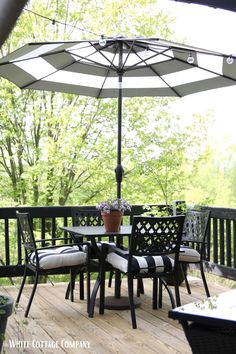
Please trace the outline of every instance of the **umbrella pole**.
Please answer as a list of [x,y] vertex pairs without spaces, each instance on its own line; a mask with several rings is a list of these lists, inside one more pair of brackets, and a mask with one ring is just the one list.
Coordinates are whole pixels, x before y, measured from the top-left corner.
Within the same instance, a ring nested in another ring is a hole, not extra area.
[[118,131],[117,136],[118,134],[117,145],[117,166],[115,170],[117,186],[117,198],[121,198],[121,184],[124,171],[121,162],[122,148],[121,150],[122,132],[122,74],[119,74],[119,86],[118,105]]
[[117,136],[118,134],[117,145],[117,166],[115,170],[117,186],[117,198],[121,198],[121,184],[124,172],[121,162],[122,153],[122,149],[121,145],[122,141],[122,92],[123,88],[122,87],[123,67],[123,45],[121,41],[119,44],[119,62],[118,79],[119,77],[118,86],[118,131]]

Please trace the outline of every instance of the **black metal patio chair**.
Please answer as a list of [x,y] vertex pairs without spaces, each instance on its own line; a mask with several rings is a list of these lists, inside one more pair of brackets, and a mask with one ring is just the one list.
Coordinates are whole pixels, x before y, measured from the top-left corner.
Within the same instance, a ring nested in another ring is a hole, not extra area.
[[[24,274],[15,304],[19,303],[26,279],[28,275],[34,274],[34,284],[32,290],[25,313],[25,317],[28,317],[30,309],[35,293],[40,275],[50,274],[55,270],[55,274],[68,273],[70,273],[70,296],[73,300],[73,295],[75,274],[76,274],[86,268],[87,260],[87,253],[83,251],[82,245],[71,245],[66,244],[55,246],[36,247],[38,243],[42,243],[42,240],[38,240],[35,239],[31,217],[30,217],[29,213],[21,212],[16,211],[16,214],[24,248],[25,254]],[[45,242],[50,240],[43,240]]]
[[[130,305],[132,324],[133,328],[137,328],[134,301],[133,279],[153,278],[153,309],[157,309],[157,291],[158,279],[164,285],[168,292],[171,301],[172,307],[175,307],[175,301],[179,307],[180,303],[179,284],[175,282],[175,299],[170,289],[163,277],[174,276],[177,272],[179,252],[182,234],[184,220],[184,216],[160,217],[148,217],[136,216],[133,220],[129,251],[123,250],[117,247],[110,251],[106,257],[106,261],[119,271],[127,276],[128,284],[128,292]],[[100,299],[100,313],[104,313],[105,281],[105,276],[103,276],[101,284],[103,299]]]
[[[180,249],[179,262],[182,267],[184,275],[186,285],[188,293],[191,294],[190,287],[187,278],[187,269],[186,265],[191,264],[198,264],[200,268],[200,272],[204,286],[207,297],[211,296],[210,295],[204,271],[204,261],[206,253],[207,239],[207,233],[209,229],[210,219],[210,211],[204,210],[188,210],[186,214],[184,225],[182,242],[186,239],[188,240],[187,245],[181,245]],[[189,245],[189,244],[193,244],[193,247]]]
[[[102,226],[104,225],[102,217],[100,211],[96,209],[92,209],[77,207],[72,207],[71,213],[72,217],[72,226]],[[100,257],[94,251],[93,247],[87,247],[88,257],[87,270],[81,270],[78,274],[74,274],[74,276],[79,275],[80,281],[79,279],[80,293],[80,299],[84,300],[84,275],[86,271],[87,277],[87,290],[88,306],[89,308],[90,288],[90,273],[99,271],[99,262],[95,260]],[[82,237],[78,236],[72,235],[73,241],[75,244],[80,243],[85,241]],[[70,295],[70,285],[69,283],[66,292],[65,298],[68,299]],[[105,240],[105,243],[109,244],[114,245],[114,239],[110,237],[107,243]],[[112,279],[113,273],[114,272],[110,272],[110,274],[108,286],[110,287]],[[75,287],[75,280],[74,278],[73,283]],[[102,243],[104,241],[98,240]],[[85,240],[89,242],[91,241]]]

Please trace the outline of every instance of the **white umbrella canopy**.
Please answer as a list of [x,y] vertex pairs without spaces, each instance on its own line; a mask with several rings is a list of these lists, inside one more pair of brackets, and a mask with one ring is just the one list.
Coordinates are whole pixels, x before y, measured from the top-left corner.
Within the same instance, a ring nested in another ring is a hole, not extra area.
[[236,58],[221,53],[162,40],[158,38],[127,38],[123,37],[103,38],[99,40],[86,40],[66,42],[29,43],[0,60],[0,75],[14,83],[22,89],[45,90],[49,91],[70,93],[100,98],[118,97],[118,132],[116,177],[117,183],[117,197],[121,198],[121,186],[123,171],[121,163],[122,97],[161,96],[183,97],[187,95],[212,89],[236,85]]

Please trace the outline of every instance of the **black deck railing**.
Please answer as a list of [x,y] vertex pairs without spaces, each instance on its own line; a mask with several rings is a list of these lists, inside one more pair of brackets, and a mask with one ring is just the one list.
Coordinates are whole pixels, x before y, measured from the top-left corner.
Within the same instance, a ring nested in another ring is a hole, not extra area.
[[[61,231],[60,226],[65,225],[71,225],[71,207],[67,206],[65,207],[34,207],[16,208],[12,207],[6,208],[0,208],[0,277],[10,277],[21,276],[23,273],[23,261],[24,255],[22,247],[18,224],[16,218],[16,210],[29,212],[33,219],[35,232],[37,237],[43,240],[50,238],[56,239],[62,237],[68,238],[70,242],[69,236]],[[236,209],[221,208],[215,207],[203,207],[211,211],[211,221],[208,236],[208,248],[206,254],[206,269],[214,274],[236,280]],[[140,215],[143,211],[143,205],[134,205],[132,209],[131,213],[126,214],[125,222],[130,223],[133,215]],[[86,206],[85,208],[91,209],[91,206]],[[42,241],[42,246],[47,242]]]
[[211,220],[210,227],[208,235],[208,240],[207,261],[206,265],[208,271],[221,276],[232,279],[236,280],[236,209],[223,208],[217,207],[207,207],[205,208],[211,211]]
[[[63,238],[69,242],[71,242],[70,236],[61,230],[59,226],[65,226],[72,225],[71,210],[73,208],[68,206],[64,207],[57,206],[59,207],[22,207],[14,208],[16,207],[0,208],[0,277],[10,277],[21,276],[23,272],[24,253],[22,248],[20,232],[16,217],[16,210],[29,212],[33,220],[34,229],[36,238],[42,240],[41,246],[45,246],[48,239],[52,239],[51,244],[56,244],[56,239]],[[126,214],[124,218],[126,223],[131,223],[133,215],[138,215],[143,213],[143,205],[137,205],[132,207],[132,211]],[[82,209],[88,209],[95,208],[95,206],[83,206]]]

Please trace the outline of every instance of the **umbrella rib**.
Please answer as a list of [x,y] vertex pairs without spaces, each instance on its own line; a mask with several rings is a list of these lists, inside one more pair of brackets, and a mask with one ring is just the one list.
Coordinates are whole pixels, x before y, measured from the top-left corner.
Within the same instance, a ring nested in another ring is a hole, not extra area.
[[[75,56],[79,58],[80,58],[80,60],[76,60],[74,61],[85,65],[95,64],[97,67],[108,69],[108,66],[105,65],[90,59],[87,57],[86,56],[86,60],[90,61],[88,62],[90,63],[83,62],[81,61],[85,59],[85,57],[83,57],[77,54],[72,54]],[[109,67],[109,70],[114,71],[116,71],[115,65],[114,67]],[[69,51],[68,53],[70,53]]]
[[[193,64],[188,63],[189,66],[201,69],[202,70],[218,76],[228,79],[234,82],[236,82],[236,79],[230,77],[224,74],[221,74],[212,70],[205,68],[201,66],[197,65],[193,63]],[[171,57],[165,54],[163,55],[165,55],[172,60],[176,60],[178,61],[186,64],[186,61],[183,60],[179,58],[174,57],[174,58]]]
[[[93,43],[89,42],[94,49],[95,51],[87,56],[85,57],[83,57],[75,53],[70,53],[74,51],[66,51],[71,54],[72,54],[77,57],[81,59],[81,60],[85,59],[89,61],[91,64],[95,64],[100,67],[102,68],[106,68],[107,70],[107,65],[104,65],[89,58],[92,55],[97,52],[98,54],[98,52],[109,62],[112,67],[109,67],[109,71],[110,70],[116,71],[116,68],[112,61],[110,61],[108,57],[105,56],[102,52],[97,50]],[[105,48],[108,46],[103,47]]]
[[[104,66],[106,69],[106,73],[102,84],[100,88],[97,96],[95,97],[98,98],[99,98],[104,87],[106,81],[109,74],[109,71],[112,70],[112,68],[111,67],[107,68],[108,67]],[[113,71],[117,71],[115,65],[113,64],[115,59],[115,57],[117,53],[118,47],[114,53],[113,58],[113,59],[111,62],[101,51],[100,54],[101,54],[109,61],[112,66],[113,67]]]
[[56,69],[52,72],[44,76],[39,78],[39,79],[34,80],[27,84],[19,88],[24,89],[33,84],[41,80],[43,80],[48,77],[52,75],[61,70],[66,69],[64,68],[68,67],[74,63],[69,63],[71,64],[67,64],[60,68],[59,70],[55,68]]
[[[189,66],[198,68],[202,70],[218,76],[221,77],[228,79],[236,83],[236,79],[230,77],[224,74],[221,74],[214,71],[195,64],[190,64],[188,63]],[[160,53],[159,52],[155,55],[147,59],[149,60],[157,55],[163,54],[161,55],[163,55],[171,60],[175,60],[186,64],[186,61],[183,60],[179,58],[173,57],[165,53],[169,50],[176,49],[180,50],[180,48],[176,47],[168,47],[168,48]],[[163,78],[152,66],[156,64],[153,64],[149,66],[152,71],[179,97],[181,97],[181,95],[171,86],[166,82]],[[131,71],[136,69],[137,65],[141,62],[145,63],[146,60],[141,58],[135,50],[133,50],[133,51],[141,61],[137,63],[128,69],[127,71]],[[195,51],[195,53],[201,53],[208,55],[213,55],[210,53],[206,53],[198,51]],[[146,66],[145,65],[141,67],[139,68],[141,69],[147,67],[147,63]],[[220,55],[221,54],[217,55],[220,56]]]
[[[69,49],[64,46],[63,50],[51,50],[40,55],[35,55],[31,57],[26,56],[31,54],[29,53],[20,57],[21,58],[0,63],[0,66],[7,65],[17,65],[17,63],[26,62],[40,58],[46,59],[48,57],[66,53],[72,58],[71,62],[63,65],[62,67],[56,68],[51,64],[53,68],[51,72],[44,76],[37,78],[32,74],[31,76],[34,80],[19,88],[25,89],[38,82],[45,79],[58,72],[69,68],[76,63],[89,67],[93,66],[105,71],[103,73],[104,79],[98,90],[97,98],[99,98],[110,73],[113,76],[115,72],[119,75],[123,75],[123,73],[141,69],[148,68],[172,91],[179,97],[181,97],[173,86],[170,86],[163,76],[169,73],[176,73],[177,71],[173,70],[173,72],[167,70],[162,74],[158,73],[158,68],[154,68],[161,62],[154,59],[161,55],[170,61],[175,61],[185,64],[186,68],[181,68],[187,72],[188,68],[197,68],[202,71],[216,76],[216,78],[223,78],[234,83],[236,82],[236,78],[224,74],[222,65],[222,71],[218,72],[194,63],[188,63],[186,60],[173,56],[167,53],[171,50],[182,55],[183,56],[189,52],[195,53],[196,55],[200,54],[209,55],[220,57],[223,65],[226,55],[219,53],[186,46],[182,47],[177,45],[172,45],[164,42],[154,43],[146,41],[141,42],[135,38],[130,40],[122,39],[123,44],[126,46],[126,55],[125,59],[118,69],[114,63],[119,49],[119,46],[113,46],[117,43],[116,39],[108,42],[105,46],[99,47],[97,41],[88,41],[93,49],[86,57],[72,52],[80,49]],[[99,62],[91,58],[90,57],[97,53],[107,61],[108,65]],[[140,50],[147,48],[151,53],[148,58],[143,58],[139,53]],[[137,59],[136,63],[131,62],[129,67],[125,70],[125,65],[127,65],[130,57],[133,52]],[[109,53],[108,57],[103,51],[107,47],[110,54],[110,46],[114,55],[112,59]],[[156,62],[148,64],[151,60]],[[196,82],[204,81],[204,79],[198,80]],[[82,71],[77,73],[83,73],[83,69]],[[27,69],[25,71],[27,74]]]
[[[114,59],[116,55],[117,51],[117,48],[114,52],[113,60],[111,62],[108,57],[104,55],[105,54],[101,51],[98,51],[92,42],[91,44],[95,49],[95,50],[101,54],[110,64],[114,69],[115,71],[116,69],[116,68],[114,64],[112,63],[114,63]],[[109,45],[104,46],[103,49],[111,46],[110,42]],[[112,42],[115,43],[115,42],[116,41]]]
[[[74,60],[74,62],[69,64],[67,64],[60,68],[59,70],[57,69],[49,74],[39,78],[39,79],[31,81],[31,82],[19,88],[24,89],[33,84],[50,76],[57,72],[66,68],[79,61]],[[106,78],[109,72],[109,70],[111,70],[116,71],[110,67],[108,71],[107,66],[103,65],[89,59],[88,60],[92,63],[98,65],[99,67],[107,69],[107,71]],[[26,60],[35,59],[39,57],[38,56],[31,58],[23,59],[21,60]],[[52,55],[56,53],[48,53],[44,55],[41,57],[45,56]],[[82,59],[84,58],[77,55],[76,56]],[[65,52],[69,53],[70,55],[70,52],[65,50]],[[104,87],[105,82],[105,78],[103,85]],[[20,59],[19,61],[16,62],[20,62]],[[13,64],[15,63],[13,62],[12,62]],[[82,64],[84,64],[83,62]]]
[[[137,54],[136,55],[140,60],[140,61],[130,66],[129,67],[126,71],[131,71],[135,69],[141,64],[139,63],[143,63],[145,64],[144,66],[140,66],[140,69],[144,67],[147,67],[147,64],[144,63],[147,61],[147,59],[143,59],[138,53],[138,52],[133,49],[133,53]],[[137,44],[136,42],[133,42],[131,46],[127,43],[129,42],[125,42],[128,48],[129,48],[129,52],[123,65],[123,69],[124,68],[125,64],[128,59],[128,55],[129,55],[134,45],[138,46],[141,48],[145,49],[145,47]],[[152,49],[148,49],[155,53],[155,54],[151,55],[153,56],[148,57],[148,61],[149,60],[154,58],[158,56],[163,54],[164,53],[170,49],[168,48],[161,52],[157,52]]]
[[[169,87],[170,90],[174,92],[176,96],[181,97],[181,95],[172,87],[163,79],[160,75],[152,66],[152,65],[149,66],[150,68],[155,74],[157,76],[164,82],[167,87]],[[136,50],[133,49],[133,51],[136,55],[141,61],[142,62],[146,64],[146,68],[148,65],[145,63],[147,60],[141,58]],[[166,49],[166,50],[161,53],[158,52],[157,55],[162,54],[164,54],[162,53],[169,50],[169,48]],[[138,65],[136,62],[136,66]],[[132,49],[131,46],[130,49]],[[150,59],[149,57],[148,59]]]
[[[230,80],[234,82],[236,82],[236,79],[230,77],[224,74],[221,74],[212,70],[208,69],[198,65],[194,64],[187,63],[189,66],[193,67],[198,68],[205,71],[213,74]],[[162,54],[171,60],[175,60],[180,62],[186,64],[186,63],[187,62],[182,59],[176,57],[172,57],[164,52],[166,52],[167,51],[163,51]],[[209,52],[199,51],[193,50],[192,52],[208,55],[214,55],[219,56],[224,58],[224,55],[218,54],[213,54]],[[173,46],[174,47],[169,47],[169,49],[177,49],[181,51],[182,52],[181,48]],[[154,70],[151,65],[152,70],[154,71]],[[186,51],[185,49],[184,51]]]
[[[129,48],[129,50],[126,56],[126,58],[124,62],[123,63],[121,70],[124,71],[124,67],[128,59],[130,54],[131,54],[132,49],[135,43],[135,41],[132,42],[131,46],[129,45],[127,41],[122,42]],[[136,53],[134,49],[133,48],[133,52]]]

